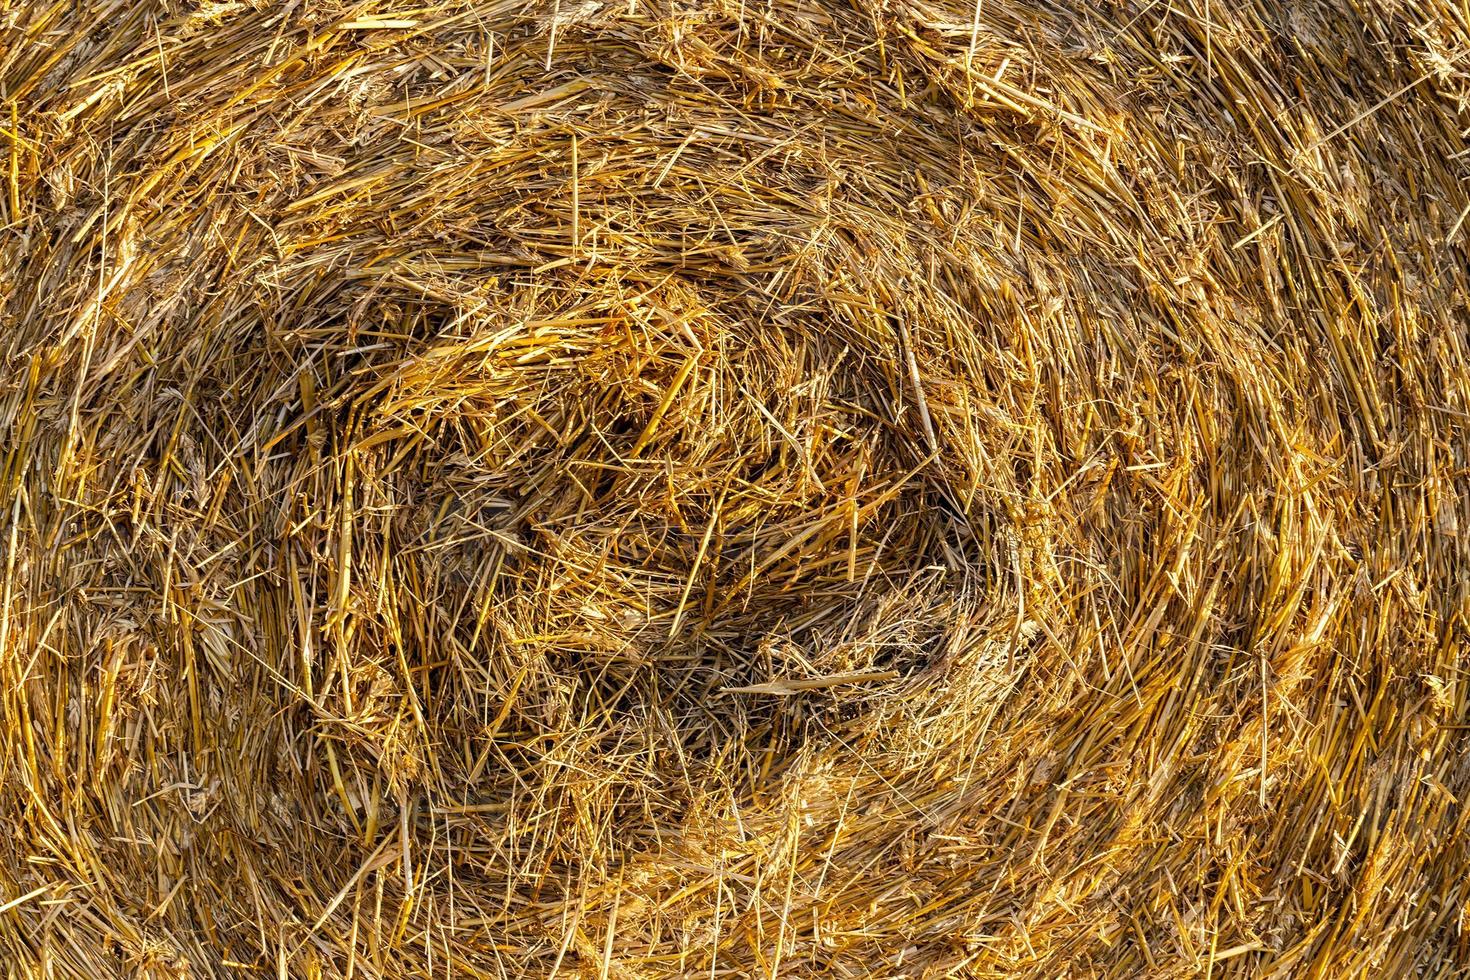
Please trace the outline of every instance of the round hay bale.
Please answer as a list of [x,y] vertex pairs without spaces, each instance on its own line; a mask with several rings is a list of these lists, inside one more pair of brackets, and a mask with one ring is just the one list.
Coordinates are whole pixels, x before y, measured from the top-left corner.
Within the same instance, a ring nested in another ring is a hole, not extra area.
[[1270,3],[911,0],[446,0],[421,6],[339,1],[0,0],[0,713],[0,944],[16,977],[1449,976],[1467,962],[1470,490],[1467,214],[1470,21],[1440,0]]

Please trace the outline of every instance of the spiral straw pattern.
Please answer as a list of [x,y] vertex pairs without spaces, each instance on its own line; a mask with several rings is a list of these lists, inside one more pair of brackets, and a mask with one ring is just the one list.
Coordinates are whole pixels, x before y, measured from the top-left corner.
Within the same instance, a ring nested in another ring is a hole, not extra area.
[[425,0],[419,5],[327,1],[0,0],[0,959],[10,977],[1463,977],[1470,961],[1470,694],[1470,254],[1470,15],[1443,0],[615,0]]

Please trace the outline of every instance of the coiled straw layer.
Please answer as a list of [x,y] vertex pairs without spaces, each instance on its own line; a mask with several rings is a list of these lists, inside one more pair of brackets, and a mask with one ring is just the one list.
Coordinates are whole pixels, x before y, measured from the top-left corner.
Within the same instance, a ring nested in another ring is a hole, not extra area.
[[1466,247],[1470,20],[1441,0],[1191,0],[1181,3],[982,0],[443,0],[437,3],[0,0],[0,718],[0,960],[14,977],[1250,977],[1450,976],[1466,970],[1470,489]]

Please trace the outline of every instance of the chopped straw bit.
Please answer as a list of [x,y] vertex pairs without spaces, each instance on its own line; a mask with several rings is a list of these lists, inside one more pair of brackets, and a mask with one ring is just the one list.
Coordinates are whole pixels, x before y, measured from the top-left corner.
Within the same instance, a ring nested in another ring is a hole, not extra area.
[[243,0],[0,0],[0,962],[13,977],[888,977],[1464,977],[1470,937],[1470,20],[1447,0],[983,0]]

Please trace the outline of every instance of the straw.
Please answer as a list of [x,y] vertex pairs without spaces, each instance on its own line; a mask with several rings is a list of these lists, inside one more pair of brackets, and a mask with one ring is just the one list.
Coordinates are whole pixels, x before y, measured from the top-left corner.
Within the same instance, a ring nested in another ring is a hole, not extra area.
[[0,829],[0,960],[14,977],[1387,977],[1464,975],[1470,898],[1470,686],[1470,265],[1465,233],[1470,21],[1441,0],[1019,3],[1014,0],[425,0],[421,3],[0,0]]

